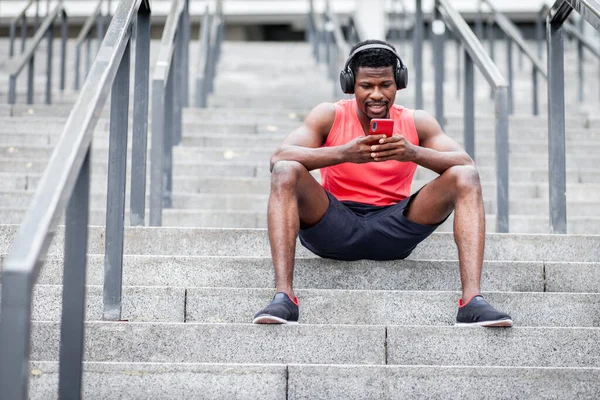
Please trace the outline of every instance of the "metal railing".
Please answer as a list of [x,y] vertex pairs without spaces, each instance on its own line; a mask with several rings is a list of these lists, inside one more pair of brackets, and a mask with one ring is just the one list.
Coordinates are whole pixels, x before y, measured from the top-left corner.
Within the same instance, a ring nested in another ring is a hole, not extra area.
[[583,52],[584,48],[588,49],[591,54],[600,60],[600,49],[597,44],[592,43],[590,39],[584,36],[582,32],[584,19],[580,19],[580,23],[579,27],[565,23],[563,26],[566,33],[573,39],[577,41],[578,78],[578,102],[584,102],[584,83]]
[[9,89],[8,104],[15,104],[16,100],[16,83],[19,75],[26,65],[28,65],[27,98],[27,104],[33,104],[33,89],[35,52],[45,35],[48,42],[47,46],[46,91],[45,104],[52,104],[52,65],[54,33],[54,24],[57,19],[61,18],[61,33],[62,45],[60,79],[60,89],[64,91],[65,83],[65,61],[66,57],[67,25],[67,15],[63,7],[62,3],[59,3],[52,12],[48,14],[26,47],[25,51],[18,57],[13,58],[11,63],[8,68],[9,72]]
[[550,211],[550,232],[555,233],[567,233],[566,204],[566,169],[565,134],[565,106],[564,83],[564,52],[563,33],[565,27],[564,23],[573,10],[577,12],[597,30],[600,30],[600,2],[596,0],[557,0],[549,10],[546,17],[548,81],[548,122],[549,136],[548,140],[549,150],[549,189]]
[[213,14],[209,13],[209,8],[207,7],[201,23],[199,40],[200,44],[199,51],[200,57],[196,75],[195,107],[202,108],[207,106],[208,98],[209,94],[214,90],[214,80],[216,73],[216,67],[220,56],[223,38],[224,20],[222,13],[222,9],[218,10]]
[[35,21],[34,26],[36,30],[39,24],[39,0],[29,0],[25,6],[20,13],[11,20],[9,27],[9,34],[10,38],[9,45],[9,56],[11,59],[14,55],[14,47],[16,32],[17,25],[20,21],[21,41],[21,48],[20,52],[23,53],[25,49],[25,45],[27,37],[28,24],[27,19],[27,11],[34,2],[36,5]]
[[[337,99],[341,96],[344,96],[339,84],[339,75],[342,68],[349,53],[350,46],[348,43],[341,25],[335,13],[330,7],[329,0],[325,4],[325,10],[323,14],[317,14],[314,10],[312,2],[309,14],[309,29],[313,31],[310,35],[313,47],[313,53],[318,63],[325,63],[326,67],[326,76],[333,82],[332,91],[332,98]],[[359,35],[352,18],[350,18],[347,31],[351,41],[356,42],[360,41]]]
[[[181,141],[182,117],[182,109],[184,104],[182,87],[185,83],[184,76],[186,72],[183,56],[185,47],[189,46],[189,42],[184,42],[185,38],[184,31],[190,27],[185,23],[190,19],[183,16],[188,12],[188,0],[174,0],[166,21],[161,41],[161,45],[152,80],[152,136],[151,159],[150,194],[150,226],[158,226],[162,225],[162,208],[171,208],[172,196],[172,148]],[[218,21],[212,27],[218,26]]]
[[475,126],[474,109],[475,103],[474,80],[474,66],[476,65],[495,92],[496,133],[495,138],[497,195],[496,232],[509,232],[508,214],[509,208],[509,187],[508,183],[509,173],[508,110],[508,89],[506,81],[486,52],[481,43],[458,12],[453,9],[448,0],[436,0],[432,25],[434,62],[435,66],[435,102],[436,118],[443,128],[444,116],[443,106],[444,96],[443,88],[444,74],[444,56],[445,26],[449,27],[451,31],[461,42],[464,52],[464,147],[468,154],[475,160]]
[[[149,57],[150,23],[150,8],[147,0],[122,0],[82,89],[40,181],[28,210],[4,262],[2,276],[2,297],[0,317],[0,385],[4,399],[27,399],[31,328],[32,291],[50,244],[55,235],[61,216],[65,210],[64,255],[64,274],[60,342],[59,375],[59,399],[77,399],[81,397],[81,383],[84,342],[85,290],[87,256],[91,153],[92,136],[110,92],[111,98],[109,161],[105,268],[108,276],[116,265],[111,264],[112,260],[122,258],[123,250],[123,211],[125,203],[125,192],[131,40],[132,30],[137,17],[135,96],[137,105],[139,87],[148,86],[148,70],[140,60]],[[142,126],[147,117],[147,110],[134,106],[134,124]]]
[[[513,85],[514,66],[512,53],[513,54],[512,48],[513,42],[517,45],[518,50],[528,58],[532,64],[532,89],[533,109],[532,111],[534,115],[539,115],[538,87],[538,72],[545,79],[547,79],[547,73],[546,68],[539,57],[529,48],[524,39],[517,26],[504,15],[497,10],[490,0],[479,0],[478,25],[482,26],[482,5],[487,5],[491,11],[491,18],[488,20],[488,24],[496,24],[505,35],[507,46],[508,95],[509,113],[512,113],[514,108]],[[490,41],[494,41],[493,33],[489,38]],[[493,44],[490,44],[490,48],[493,48]]]
[[93,12],[86,20],[76,39],[75,50],[75,61],[74,72],[75,76],[74,89],[79,91],[81,72],[80,73],[81,55],[81,48],[84,42],[86,42],[86,62],[85,75],[89,72],[91,65],[91,56],[92,28],[96,26],[96,38],[99,50],[104,32],[104,22],[106,17],[102,15],[102,7],[104,0],[99,0],[97,5]]
[[407,40],[409,31],[413,27],[415,22],[413,16],[409,14],[404,0],[393,0],[391,3],[391,10],[388,15],[388,19],[390,26],[388,29],[388,37],[390,41],[395,41],[399,43],[398,53],[400,54],[404,53],[404,47]]

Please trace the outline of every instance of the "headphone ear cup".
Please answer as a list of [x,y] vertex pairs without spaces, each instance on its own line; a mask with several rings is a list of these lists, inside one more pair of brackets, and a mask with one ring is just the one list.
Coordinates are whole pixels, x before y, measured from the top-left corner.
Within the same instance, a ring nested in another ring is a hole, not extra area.
[[407,87],[408,79],[408,73],[407,68],[405,65],[401,65],[397,67],[396,72],[396,82],[397,90],[399,90],[403,89]]
[[346,69],[341,71],[340,76],[340,84],[342,91],[346,94],[353,94],[354,92],[354,76],[352,70],[349,68]]

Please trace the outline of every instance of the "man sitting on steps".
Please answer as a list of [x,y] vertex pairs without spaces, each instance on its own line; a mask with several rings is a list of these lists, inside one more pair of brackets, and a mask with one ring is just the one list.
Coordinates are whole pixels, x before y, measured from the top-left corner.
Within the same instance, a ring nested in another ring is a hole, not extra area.
[[[480,294],[480,279],[484,254],[485,218],[479,175],[473,161],[458,144],[444,133],[436,120],[422,110],[412,110],[394,104],[396,91],[406,87],[407,70],[392,45],[382,41],[368,40],[354,46],[340,76],[343,92],[356,94],[354,99],[319,104],[307,116],[302,126],[288,135],[271,159],[271,191],[268,206],[268,227],[276,280],[276,293],[270,304],[255,315],[253,322],[264,324],[296,323],[299,317],[298,302],[292,287],[296,240],[298,234],[303,245],[320,257],[342,260],[389,260],[404,259],[454,211],[454,236],[458,251],[462,292],[457,315],[457,325],[512,326],[512,317],[495,309]],[[411,184],[418,164],[440,175],[411,196]],[[369,135],[370,120],[375,118],[388,118],[394,121],[393,136]],[[308,171],[321,168],[322,186]]]

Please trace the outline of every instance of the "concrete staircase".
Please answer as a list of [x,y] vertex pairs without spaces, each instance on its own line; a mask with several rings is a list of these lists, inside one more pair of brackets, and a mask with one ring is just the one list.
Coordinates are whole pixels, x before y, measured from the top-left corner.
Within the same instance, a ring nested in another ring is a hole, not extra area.
[[[266,205],[269,192],[268,158],[285,134],[298,125],[311,106],[331,99],[332,87],[312,59],[307,43],[225,43],[215,90],[207,110],[185,109],[183,143],[175,149],[173,209],[165,210],[162,228],[126,227],[122,322],[101,322],[108,127],[106,118],[99,123],[94,141],[91,223],[89,250],[84,398],[326,399],[495,398],[597,398],[600,393],[600,238],[599,234],[600,172],[596,163],[600,137],[583,112],[568,114],[568,169],[569,235],[548,235],[546,120],[519,113],[511,118],[511,234],[488,234],[481,289],[491,302],[514,317],[515,328],[494,330],[453,327],[460,287],[456,249],[449,222],[417,248],[408,260],[392,262],[357,261],[351,263],[320,259],[299,245],[294,278],[301,309],[300,326],[251,326],[252,314],[267,304],[273,294],[274,281],[266,225]],[[0,254],[6,253],[68,114],[69,104],[50,106],[17,106],[6,109],[0,119],[0,174],[4,184],[0,194]],[[35,290],[31,355],[30,396],[35,399],[57,398],[59,325],[63,254],[63,229],[59,228]],[[495,194],[493,148],[493,108],[487,87],[478,81],[477,162],[481,173],[490,232],[494,230]],[[448,95],[446,132],[461,142],[462,104]],[[413,190],[436,176],[419,168]],[[414,97],[410,88],[398,94],[398,102],[410,106]],[[432,84],[425,87],[426,110],[433,114]],[[432,77],[427,46],[425,81]],[[450,88],[454,74],[450,60],[447,72]],[[526,92],[528,81],[516,82]],[[585,68],[596,71],[591,61]],[[566,72],[574,77],[574,66]]]

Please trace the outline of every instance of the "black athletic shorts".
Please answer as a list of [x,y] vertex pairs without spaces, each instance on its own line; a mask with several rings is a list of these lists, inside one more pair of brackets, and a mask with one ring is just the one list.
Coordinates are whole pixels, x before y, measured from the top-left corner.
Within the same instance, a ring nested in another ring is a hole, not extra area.
[[349,261],[362,259],[381,260],[405,259],[418,244],[430,235],[442,223],[435,225],[422,225],[409,220],[404,216],[404,211],[418,192],[398,203],[390,206],[375,206],[361,203],[349,202],[340,202],[330,193],[326,191],[331,202],[323,218],[315,225],[306,229],[301,229],[299,235],[301,244],[320,257]]

